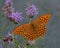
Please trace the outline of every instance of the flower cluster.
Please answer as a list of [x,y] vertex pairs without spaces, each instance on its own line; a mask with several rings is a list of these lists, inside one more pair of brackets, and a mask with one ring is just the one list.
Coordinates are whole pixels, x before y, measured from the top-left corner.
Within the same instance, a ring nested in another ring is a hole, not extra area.
[[6,0],[5,5],[3,8],[4,15],[8,17],[7,18],[14,22],[15,23],[17,23],[23,19],[22,14],[21,16],[21,12],[19,13],[20,12],[15,12],[13,6],[12,8],[13,4],[11,0]]
[[3,8],[4,15],[8,17],[9,19],[9,17],[12,13],[14,10],[14,8],[12,6],[12,1],[10,0],[6,0],[5,5]]
[[3,40],[4,42],[13,43],[14,39],[14,36],[12,34],[8,34],[7,36],[3,38]]
[[14,21],[14,23],[17,23],[23,19],[22,15],[20,14],[22,13],[16,12],[12,12],[12,13],[9,17],[11,21]]
[[37,14],[38,14],[38,8],[34,5],[32,4],[31,6],[27,6],[29,7],[25,10],[28,12],[26,12],[28,16],[33,16]]
[[13,4],[12,0],[6,0],[5,5],[13,6],[11,5]]
[[[20,11],[20,14],[19,12],[15,12],[13,6],[12,0],[6,0],[5,5],[3,8],[4,15],[8,17],[9,19],[15,23],[17,23],[22,20],[23,20],[23,18]],[[29,6],[28,7],[26,10],[27,15],[32,18],[34,15],[38,14],[38,8],[34,5],[33,4]]]

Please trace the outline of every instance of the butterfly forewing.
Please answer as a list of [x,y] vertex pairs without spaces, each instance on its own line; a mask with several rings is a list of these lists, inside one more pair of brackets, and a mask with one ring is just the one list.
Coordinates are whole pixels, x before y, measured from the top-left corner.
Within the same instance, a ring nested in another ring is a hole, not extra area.
[[47,14],[43,15],[37,18],[33,23],[34,25],[35,23],[38,27],[38,25],[45,26],[48,22],[50,18],[51,14]]

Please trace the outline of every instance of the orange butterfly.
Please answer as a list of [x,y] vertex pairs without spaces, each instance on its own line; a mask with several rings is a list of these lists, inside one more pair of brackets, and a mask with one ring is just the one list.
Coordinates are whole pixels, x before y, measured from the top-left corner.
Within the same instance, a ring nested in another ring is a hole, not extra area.
[[46,27],[45,27],[48,22],[50,18],[51,14],[45,14],[41,16],[34,21],[29,24],[25,24],[21,26],[18,26],[18,27],[14,29],[13,33],[16,34],[23,36],[27,38],[27,40],[34,40],[39,37],[42,37],[46,32]]

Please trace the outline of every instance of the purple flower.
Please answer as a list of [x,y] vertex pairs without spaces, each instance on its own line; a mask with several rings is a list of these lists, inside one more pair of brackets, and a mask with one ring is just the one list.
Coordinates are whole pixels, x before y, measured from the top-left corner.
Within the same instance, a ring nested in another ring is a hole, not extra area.
[[13,12],[10,17],[13,21],[17,23],[23,19],[22,15],[20,14],[22,13],[17,12]]
[[14,10],[14,8],[12,6],[12,0],[6,0],[5,5],[3,8],[3,12],[5,16],[9,17],[10,15]]
[[28,6],[27,10],[26,8],[27,12],[26,11],[27,15],[32,16],[36,15],[38,12],[37,10],[39,9],[34,5],[30,5],[32,6]]
[[12,0],[6,0],[5,4],[11,6],[12,6]]
[[11,15],[14,10],[12,7],[6,7],[8,8],[4,8],[3,11],[4,15],[8,17]]
[[6,4],[4,8],[3,7],[3,11],[4,15],[8,17],[8,19],[9,19],[15,23],[17,23],[23,19],[22,15],[20,14],[22,13],[16,12],[15,12],[13,7],[12,6],[12,0],[6,0],[5,4]]

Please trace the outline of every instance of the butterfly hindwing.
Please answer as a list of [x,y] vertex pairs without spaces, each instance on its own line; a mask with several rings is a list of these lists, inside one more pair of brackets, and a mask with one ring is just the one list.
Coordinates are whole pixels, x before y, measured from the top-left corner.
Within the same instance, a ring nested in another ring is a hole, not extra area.
[[36,38],[41,37],[45,34],[47,29],[45,28],[47,27],[43,26],[37,29],[37,33],[35,34]]

